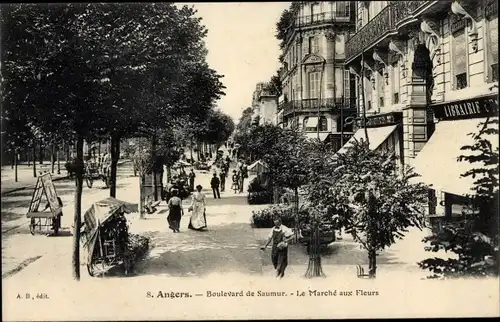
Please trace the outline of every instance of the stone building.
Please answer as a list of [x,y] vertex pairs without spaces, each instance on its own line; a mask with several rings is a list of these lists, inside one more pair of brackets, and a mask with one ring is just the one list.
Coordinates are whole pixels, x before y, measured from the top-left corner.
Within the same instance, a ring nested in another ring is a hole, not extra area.
[[277,106],[276,95],[271,94],[266,88],[267,84],[262,82],[257,84],[252,96],[252,110],[253,108],[252,122],[259,125],[270,124],[277,125]]
[[345,43],[349,32],[354,31],[355,11],[354,2],[344,1],[302,2],[295,12],[288,28],[284,42],[282,56],[283,65],[280,72],[280,77],[282,84],[282,95],[279,99],[278,123],[284,127],[297,129],[305,132],[308,137],[334,141],[340,147],[342,133],[348,135],[353,129],[345,126],[342,120],[356,112],[354,78],[344,66],[346,54]]
[[[357,80],[356,91],[361,106],[365,106],[367,115],[366,124],[372,149],[381,148],[393,149],[400,162],[414,167],[423,182],[432,185],[429,194],[429,213],[432,218],[450,218],[461,215],[465,195],[471,193],[472,181],[460,176],[472,165],[457,161],[457,157],[462,154],[461,147],[472,143],[469,132],[478,132],[478,124],[489,117],[498,115],[498,25],[497,2],[491,0],[443,1],[356,1],[356,31],[346,43],[346,64]],[[355,136],[362,137],[364,122],[358,119]],[[498,146],[498,140],[494,138],[492,144]]]

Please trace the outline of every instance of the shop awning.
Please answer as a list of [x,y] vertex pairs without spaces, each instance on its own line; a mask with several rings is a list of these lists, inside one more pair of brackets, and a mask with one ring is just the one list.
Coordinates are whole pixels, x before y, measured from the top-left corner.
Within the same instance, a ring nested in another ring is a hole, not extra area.
[[[318,137],[318,133],[316,132],[307,132],[305,134],[308,139],[317,139]],[[330,133],[320,132],[319,134],[319,138],[322,143],[326,138],[327,138]]]
[[[369,143],[369,147],[371,150],[375,150],[395,131],[398,125],[392,125],[388,126],[373,128],[367,128]],[[341,147],[337,153],[344,153],[348,147],[353,145],[353,142],[357,141],[366,140],[365,133],[365,129],[358,129],[345,145]]]
[[314,128],[318,126],[318,117],[314,116],[316,117],[308,117],[307,122],[305,127],[314,127]]
[[[414,180],[430,185],[435,189],[458,195],[462,195],[471,194],[474,181],[480,178],[464,177],[460,176],[472,168],[485,168],[481,163],[470,163],[467,161],[458,161],[459,155],[473,155],[475,152],[468,150],[461,150],[461,147],[475,143],[469,133],[478,133],[479,129],[478,126],[480,122],[485,122],[484,118],[470,119],[450,121],[442,121],[436,124],[435,131],[429,140],[418,154],[412,165],[420,176]],[[494,136],[484,137],[489,139],[494,149],[498,148],[498,137]]]

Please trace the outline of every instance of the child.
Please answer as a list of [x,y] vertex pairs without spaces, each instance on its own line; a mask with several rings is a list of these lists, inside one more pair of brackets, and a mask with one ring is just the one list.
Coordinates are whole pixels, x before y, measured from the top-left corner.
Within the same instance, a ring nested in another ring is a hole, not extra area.
[[239,177],[236,171],[237,170],[233,170],[232,180],[232,184],[231,189],[234,190],[234,193],[238,193],[236,192],[239,191]]

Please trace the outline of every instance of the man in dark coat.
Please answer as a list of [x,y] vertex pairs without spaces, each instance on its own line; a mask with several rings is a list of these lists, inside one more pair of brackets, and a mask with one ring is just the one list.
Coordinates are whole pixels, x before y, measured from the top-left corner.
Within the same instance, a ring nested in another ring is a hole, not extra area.
[[220,196],[219,188],[220,182],[219,178],[218,178],[216,173],[214,173],[210,183],[213,191],[214,197],[214,199],[218,199],[222,198]]

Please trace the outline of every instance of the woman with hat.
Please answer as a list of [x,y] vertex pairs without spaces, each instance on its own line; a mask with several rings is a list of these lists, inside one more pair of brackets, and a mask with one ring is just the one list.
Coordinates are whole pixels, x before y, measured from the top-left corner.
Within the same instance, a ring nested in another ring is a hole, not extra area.
[[207,227],[205,208],[205,196],[202,192],[202,186],[197,184],[196,189],[197,191],[193,194],[192,199],[192,203],[188,210],[193,212],[192,213],[189,224],[188,228],[194,230],[201,230]]

